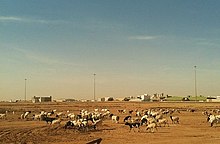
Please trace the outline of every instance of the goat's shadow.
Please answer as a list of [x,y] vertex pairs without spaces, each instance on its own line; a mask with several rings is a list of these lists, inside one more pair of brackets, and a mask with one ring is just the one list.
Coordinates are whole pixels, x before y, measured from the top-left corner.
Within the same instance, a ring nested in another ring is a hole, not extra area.
[[96,132],[100,132],[107,131],[116,130],[116,128],[105,128],[91,129],[87,130],[72,128],[68,128],[64,130],[73,130],[80,133],[87,133],[94,132],[92,133]]
[[95,129],[91,130],[88,131],[90,132],[100,132],[107,131],[116,130],[116,128],[101,128],[97,129],[93,130]]
[[169,133],[171,132],[166,132],[156,131],[152,132],[148,131],[140,131],[137,133],[153,133],[151,134],[158,133]]

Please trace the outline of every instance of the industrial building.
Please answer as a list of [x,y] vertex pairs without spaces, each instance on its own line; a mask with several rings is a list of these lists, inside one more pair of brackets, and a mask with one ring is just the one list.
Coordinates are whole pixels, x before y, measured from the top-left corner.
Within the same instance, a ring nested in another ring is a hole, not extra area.
[[48,102],[52,102],[52,96],[35,96],[32,98],[32,102],[35,103]]

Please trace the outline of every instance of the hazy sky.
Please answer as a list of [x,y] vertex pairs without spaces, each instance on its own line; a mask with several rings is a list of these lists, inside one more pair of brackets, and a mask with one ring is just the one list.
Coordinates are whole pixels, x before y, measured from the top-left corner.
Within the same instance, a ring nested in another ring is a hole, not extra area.
[[110,96],[119,97],[144,94],[163,93],[171,95],[194,95],[194,66],[197,65],[197,77],[198,95],[220,95],[220,0],[214,0],[99,0],[0,0],[0,100],[20,99],[24,99],[25,91],[25,77],[27,80],[27,94],[28,100],[35,95],[43,96],[46,95],[51,95],[55,98],[93,99],[93,94],[94,78],[93,74],[96,73],[96,97]]

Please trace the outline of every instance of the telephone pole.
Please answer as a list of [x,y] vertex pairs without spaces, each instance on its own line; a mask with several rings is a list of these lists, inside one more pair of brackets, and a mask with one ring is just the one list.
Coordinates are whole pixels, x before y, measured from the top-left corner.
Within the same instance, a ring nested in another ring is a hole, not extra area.
[[25,77],[25,102],[26,100],[26,95],[27,87],[26,89],[27,85],[26,83],[27,79]]
[[195,78],[195,91],[196,103],[197,101],[197,75],[196,70],[197,66],[194,66]]
[[95,82],[96,74],[94,72],[93,76],[94,74],[94,102],[96,100],[95,96],[96,92],[95,94],[96,90],[95,88],[96,88]]

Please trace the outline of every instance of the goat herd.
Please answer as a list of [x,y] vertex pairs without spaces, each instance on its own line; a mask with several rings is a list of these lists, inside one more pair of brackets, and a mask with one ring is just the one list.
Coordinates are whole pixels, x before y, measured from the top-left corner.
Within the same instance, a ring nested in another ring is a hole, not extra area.
[[[133,130],[140,131],[140,127],[143,127],[147,131],[151,132],[155,132],[155,130],[158,130],[157,127],[165,126],[169,127],[171,123],[172,124],[179,124],[181,121],[180,116],[181,118],[181,112],[186,111],[194,113],[197,110],[191,109],[178,109],[156,108],[150,108],[152,109],[137,110],[139,109],[134,110],[118,109],[114,114],[108,109],[95,109],[90,111],[83,109],[78,112],[79,113],[67,111],[63,112],[59,112],[55,109],[48,112],[44,111],[38,112],[40,113],[35,113],[30,111],[26,111],[20,115],[19,119],[24,120],[29,120],[44,121],[50,125],[57,125],[61,126],[65,129],[72,129],[81,132],[85,132],[93,130],[98,130],[98,128],[102,126],[103,121],[108,121],[117,124],[122,124],[128,126],[129,131]],[[220,122],[220,115],[218,115],[220,110],[213,110],[211,111],[203,111],[202,113],[206,118],[207,122],[209,122],[211,126]],[[10,112],[6,111],[5,113],[0,113],[0,119],[7,119],[8,114],[15,114],[15,112]]]

